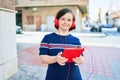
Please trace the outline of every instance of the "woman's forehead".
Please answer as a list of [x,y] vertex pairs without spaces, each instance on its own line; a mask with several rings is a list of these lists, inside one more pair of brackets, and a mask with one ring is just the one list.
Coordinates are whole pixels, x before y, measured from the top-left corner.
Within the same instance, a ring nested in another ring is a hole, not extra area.
[[62,17],[66,17],[73,18],[73,17],[72,13],[67,13],[62,16]]

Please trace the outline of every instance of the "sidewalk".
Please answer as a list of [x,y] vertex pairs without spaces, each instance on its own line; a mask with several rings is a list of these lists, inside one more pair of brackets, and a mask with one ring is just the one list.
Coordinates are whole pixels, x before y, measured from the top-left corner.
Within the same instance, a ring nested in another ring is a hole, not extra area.
[[[120,80],[120,48],[108,47],[92,46],[87,46],[86,44],[85,48],[86,46],[84,54],[85,60],[84,64],[83,64],[80,66],[83,79],[84,80],[88,80],[87,78],[89,77],[89,79],[90,80]],[[7,80],[44,80],[45,78],[45,77],[47,66],[46,64],[42,64],[40,61],[38,53],[39,44],[29,47],[26,48],[18,52],[19,69],[18,73],[17,73]],[[90,77],[88,76],[93,72],[93,73]]]

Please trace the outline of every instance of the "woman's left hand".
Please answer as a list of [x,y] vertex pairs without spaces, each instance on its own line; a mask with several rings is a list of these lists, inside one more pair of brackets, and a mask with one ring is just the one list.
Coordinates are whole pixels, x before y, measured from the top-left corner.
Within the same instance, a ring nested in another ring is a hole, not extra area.
[[73,57],[73,61],[75,62],[75,65],[79,65],[83,63],[84,61],[84,57],[82,56],[74,58]]

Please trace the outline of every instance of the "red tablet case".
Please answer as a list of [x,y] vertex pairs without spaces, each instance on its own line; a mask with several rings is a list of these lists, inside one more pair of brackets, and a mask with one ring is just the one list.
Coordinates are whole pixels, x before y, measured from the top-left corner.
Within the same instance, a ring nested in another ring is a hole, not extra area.
[[68,63],[73,62],[72,59],[76,57],[78,57],[83,53],[84,49],[84,47],[80,47],[78,48],[65,48],[61,56],[69,59],[68,60],[67,62],[70,62]]

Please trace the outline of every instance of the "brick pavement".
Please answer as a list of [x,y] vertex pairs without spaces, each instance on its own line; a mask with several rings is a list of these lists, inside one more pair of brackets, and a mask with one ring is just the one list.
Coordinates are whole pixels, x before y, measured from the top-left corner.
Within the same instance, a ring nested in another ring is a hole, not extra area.
[[[85,50],[84,54],[85,60],[84,64],[80,65],[82,75],[83,79],[84,80],[120,80],[120,48],[111,47],[95,46],[84,46],[86,47]],[[46,72],[47,66],[46,64],[42,64],[39,57],[38,53],[39,51],[38,52],[39,45],[35,45],[35,46],[30,47],[22,50],[18,52],[19,72],[14,75],[10,78],[7,80],[44,80]],[[91,77],[90,75],[91,73]]]

